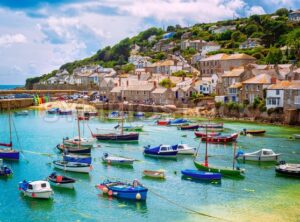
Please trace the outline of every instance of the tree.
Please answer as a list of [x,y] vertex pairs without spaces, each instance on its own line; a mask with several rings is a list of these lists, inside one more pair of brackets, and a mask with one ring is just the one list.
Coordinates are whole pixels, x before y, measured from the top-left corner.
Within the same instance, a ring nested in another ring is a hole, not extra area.
[[291,47],[294,51],[295,54],[299,61],[300,59],[300,28],[298,28],[294,30],[287,35],[287,37],[286,41],[287,45]]
[[221,41],[230,40],[231,39],[232,31],[230,30],[228,30],[222,33],[217,35],[217,40]]
[[129,63],[127,64],[122,66],[121,69],[124,73],[129,73],[129,72],[134,70],[135,66],[133,64]]
[[175,31],[175,27],[173,26],[168,26],[166,31],[168,32],[172,32]]
[[235,42],[241,42],[246,40],[246,36],[242,33],[240,31],[236,31],[232,33],[231,36],[231,40]]
[[269,64],[278,64],[282,61],[283,55],[280,49],[279,48],[275,48],[274,47],[270,48],[269,52],[266,58],[266,62]]
[[251,36],[253,33],[258,31],[258,26],[254,24],[249,24],[251,25],[247,25],[245,29],[246,34],[248,35],[246,36]]
[[166,78],[162,80],[159,82],[159,85],[165,88],[171,88],[177,85],[173,83],[169,78]]
[[278,9],[275,13],[277,14],[275,15],[282,16],[288,16],[289,13],[288,9],[285,8],[282,8]]

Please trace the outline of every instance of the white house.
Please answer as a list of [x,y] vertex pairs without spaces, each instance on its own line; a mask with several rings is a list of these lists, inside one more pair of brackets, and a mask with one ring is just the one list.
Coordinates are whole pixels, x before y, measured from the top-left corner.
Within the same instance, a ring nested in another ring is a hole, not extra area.
[[202,50],[201,55],[203,56],[207,54],[209,52],[216,51],[220,49],[221,47],[220,45],[216,43],[211,41],[212,42],[207,42],[206,44],[202,46]]
[[128,59],[128,62],[136,66],[134,67],[137,69],[138,69],[142,68],[147,67],[152,64],[150,61],[151,58],[146,56],[135,55],[131,55]]
[[267,109],[274,108],[279,108],[277,107],[283,108],[284,106],[284,91],[293,83],[289,81],[281,81],[281,82],[274,84],[270,85],[266,90],[266,105]]

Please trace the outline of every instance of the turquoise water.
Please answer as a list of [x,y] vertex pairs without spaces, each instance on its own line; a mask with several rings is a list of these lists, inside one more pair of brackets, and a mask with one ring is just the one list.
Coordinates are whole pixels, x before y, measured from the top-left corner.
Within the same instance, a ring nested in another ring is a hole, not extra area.
[[23,85],[0,85],[0,90],[7,90],[14,89],[18,87],[23,87]]
[[[17,189],[18,182],[24,179],[31,180],[43,179],[54,170],[50,163],[59,156],[54,147],[66,136],[70,137],[76,135],[76,123],[73,117],[49,117],[44,111],[30,111],[30,116],[14,116],[14,123],[18,131],[13,136],[16,148],[22,149],[24,154],[19,162],[10,164],[14,172],[13,178],[0,180],[0,188],[2,192],[0,199],[1,208],[0,215],[0,221],[117,221],[223,221],[214,218],[210,218],[190,211],[190,209],[220,218],[233,221],[252,221],[258,218],[268,221],[299,221],[300,191],[300,185],[299,180],[276,176],[273,164],[240,164],[246,171],[245,179],[237,180],[224,178],[220,184],[197,182],[181,179],[180,170],[188,168],[194,168],[191,156],[180,157],[176,160],[161,160],[144,157],[142,153],[144,145],[172,144],[182,142],[198,148],[199,141],[194,138],[193,132],[182,132],[173,127],[159,127],[150,122],[143,122],[145,132],[141,133],[139,143],[134,144],[96,143],[102,146],[93,149],[92,154],[94,159],[93,170],[89,175],[67,173],[65,174],[77,179],[75,191],[54,188],[55,194],[53,200],[35,200],[23,197]],[[254,151],[263,148],[271,148],[276,152],[282,153],[282,159],[291,162],[300,162],[300,141],[287,139],[294,133],[300,133],[300,129],[267,125],[231,122],[225,123],[227,133],[240,131],[244,128],[258,129],[262,128],[267,130],[266,136],[261,137],[239,136],[238,141],[238,148],[247,151]],[[150,189],[146,203],[137,203],[107,198],[99,195],[94,186],[108,177],[131,181],[136,178]],[[233,151],[232,146],[220,145],[209,145],[209,162],[215,165],[232,167],[232,159]],[[134,163],[134,168],[123,168],[103,165],[100,160],[103,152],[134,158],[140,161]],[[143,169],[166,169],[168,178],[164,181],[160,181],[142,178]],[[88,124],[96,132],[96,128],[111,129],[117,124],[113,122],[103,122],[99,119],[91,119]],[[7,115],[3,113],[0,116],[0,141],[8,139]],[[205,144],[201,144],[199,152],[199,160],[203,159]],[[85,128],[86,137],[89,133]],[[184,133],[188,137],[181,137]],[[142,120],[135,123],[141,124]],[[15,141],[20,140],[20,145]]]

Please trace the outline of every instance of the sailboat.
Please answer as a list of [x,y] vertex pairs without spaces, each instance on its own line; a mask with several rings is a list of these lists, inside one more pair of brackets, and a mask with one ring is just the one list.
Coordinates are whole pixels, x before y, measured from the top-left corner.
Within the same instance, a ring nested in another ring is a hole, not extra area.
[[120,133],[113,133],[99,134],[95,134],[91,131],[92,136],[98,140],[101,141],[114,141],[118,142],[123,141],[138,141],[139,137],[139,133],[133,132],[128,133],[124,133],[124,101],[122,104],[121,129],[120,127],[121,131]]
[[15,160],[19,160],[19,151],[13,149],[12,136],[11,118],[10,106],[9,109],[8,117],[9,127],[9,138],[10,142],[8,143],[1,143],[0,141],[0,147],[6,147],[0,149],[0,158],[3,159]]
[[[240,178],[238,177],[243,177],[244,169],[241,169],[237,167],[235,167],[235,159],[233,159],[233,167],[231,168],[226,168],[222,167],[212,166],[208,164],[208,143],[206,139],[205,161],[204,162],[204,163],[197,162],[196,159],[200,145],[198,148],[195,159],[194,160],[194,164],[198,170],[206,171],[210,172],[221,173],[223,177],[224,176],[233,177]],[[234,145],[234,157],[235,155],[236,145]],[[206,128],[206,134],[207,132],[207,126]]]

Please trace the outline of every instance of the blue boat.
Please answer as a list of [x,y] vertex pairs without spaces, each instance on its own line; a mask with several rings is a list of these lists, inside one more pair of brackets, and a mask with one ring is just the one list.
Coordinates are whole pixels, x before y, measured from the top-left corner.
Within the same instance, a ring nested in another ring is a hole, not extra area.
[[137,112],[132,115],[137,118],[144,117],[145,113],[144,115],[144,112]]
[[13,174],[12,170],[8,167],[9,166],[3,165],[3,161],[4,160],[0,159],[0,176],[2,176],[7,177],[12,175]]
[[48,110],[47,113],[50,114],[57,114],[59,112],[59,108],[52,108]]
[[64,111],[60,110],[58,112],[59,115],[72,115],[72,110],[68,110]]
[[221,173],[217,173],[201,171],[197,170],[189,169],[185,169],[187,170],[182,170],[181,172],[184,176],[195,179],[206,180],[221,180]]
[[177,144],[172,146],[170,145],[160,145],[156,147],[152,147],[151,149],[150,145],[144,147],[144,155],[155,157],[164,158],[176,158],[178,152],[177,147],[178,146]]
[[169,125],[178,126],[178,125],[182,125],[188,123],[188,120],[181,118],[177,118],[179,119],[171,120],[170,119]]
[[90,164],[92,163],[92,158],[89,156],[80,155],[66,154],[68,155],[63,155],[63,160],[69,162],[85,163]]
[[118,198],[124,199],[135,200],[140,201],[138,200],[145,201],[147,197],[147,195],[148,189],[141,184],[136,180],[134,180],[132,184],[122,182],[118,181],[110,181],[108,180],[98,185],[96,185],[96,188],[104,194],[110,196],[114,196]]

